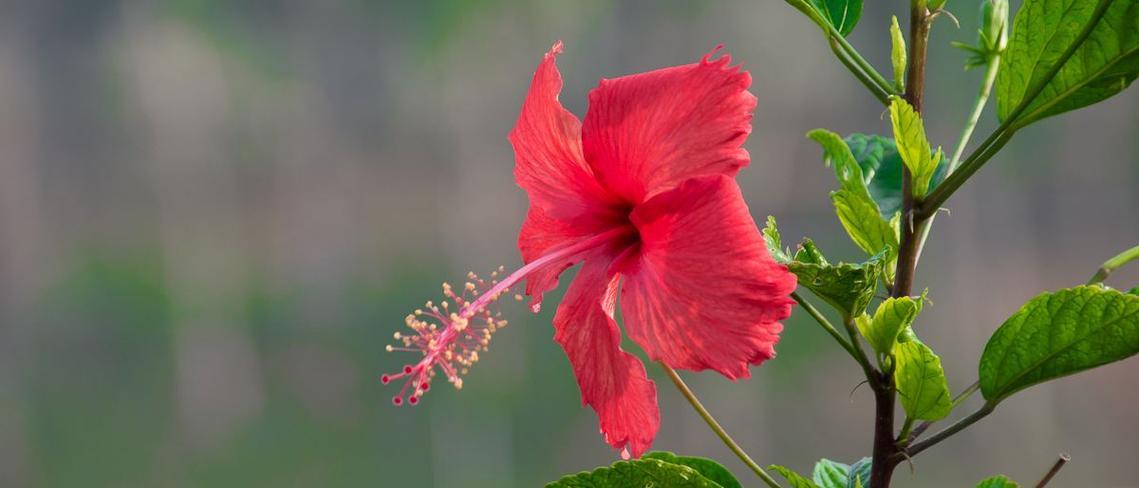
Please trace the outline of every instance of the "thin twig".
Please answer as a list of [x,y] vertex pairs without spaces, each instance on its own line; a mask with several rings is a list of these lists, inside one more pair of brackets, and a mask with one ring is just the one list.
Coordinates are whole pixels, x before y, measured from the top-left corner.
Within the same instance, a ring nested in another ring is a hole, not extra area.
[[730,450],[762,480],[771,488],[783,488],[764,470],[743,450],[706,409],[691,390],[673,369],[660,361],[659,364],[669,377],[680,392],[713,431]]
[[1056,461],[1051,468],[1039,482],[1037,483],[1036,488],[1042,488],[1062,469],[1065,464],[1071,460],[1071,456],[1065,453],[1061,453]]
[[995,409],[996,404],[990,403],[986,403],[979,410],[944,429],[932,435],[928,439],[914,443],[905,450],[906,454],[911,457],[937,444],[985,417]]
[[842,348],[858,361],[858,357],[852,346],[819,310],[797,292],[793,292],[791,296],[821,327],[839,343]]
[[[952,409],[957,407],[960,403],[969,397],[974,393],[980,389],[979,379],[969,386],[955,397],[952,400]],[[907,444],[912,443],[923,433],[933,425],[934,421],[924,421],[912,430],[906,442]]]
[[1108,260],[1101,266],[1087,283],[1089,285],[1101,283],[1114,271],[1132,261],[1139,259],[1139,245],[1123,252]]

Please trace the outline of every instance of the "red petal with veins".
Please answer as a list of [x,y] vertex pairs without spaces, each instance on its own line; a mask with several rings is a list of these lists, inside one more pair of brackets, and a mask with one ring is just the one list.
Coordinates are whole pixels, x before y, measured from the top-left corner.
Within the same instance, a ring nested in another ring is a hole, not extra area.
[[751,75],[737,66],[731,68],[728,54],[712,61],[713,50],[698,63],[605,80],[589,94],[589,107],[582,131],[585,158],[607,188],[629,201],[639,203],[692,177],[704,175],[734,175],[749,162],[749,155],[742,145],[751,130],[751,118],[757,99],[747,90],[751,82]]
[[783,321],[790,315],[793,301],[788,297],[797,284],[794,275],[771,258],[734,180],[723,175],[689,179],[674,189],[660,194],[635,209],[631,218],[642,236],[640,250],[614,266],[626,276],[621,303],[627,333],[655,360],[661,360],[673,367],[697,371],[711,368],[732,379],[749,377],[749,365],[757,365],[774,356]]
[[612,214],[612,208],[618,202],[598,182],[589,166],[584,161],[581,148],[581,124],[575,116],[564,108],[557,99],[562,87],[561,77],[554,60],[563,48],[559,41],[547,53],[535,72],[532,83],[515,126],[508,137],[514,149],[516,163],[514,172],[517,183],[528,193],[532,205],[541,206],[548,216],[587,226],[597,219]]
[[[555,249],[599,233],[601,230],[592,225],[574,225],[549,217],[541,206],[531,205],[519,234],[518,244],[524,263],[529,263]],[[536,309],[541,303],[543,294],[557,286],[559,274],[579,261],[581,257],[575,256],[546,266],[533,272],[527,277],[525,292],[531,299],[531,307]]]
[[556,329],[555,340],[562,346],[570,360],[582,394],[583,403],[591,406],[598,414],[601,431],[607,442],[615,449],[627,448],[633,457],[638,457],[649,448],[658,430],[660,421],[655,385],[647,377],[643,364],[636,357],[620,349],[621,336],[613,317],[616,298],[618,277],[607,273],[609,259],[600,256],[588,259],[570,286],[555,315],[554,324]]

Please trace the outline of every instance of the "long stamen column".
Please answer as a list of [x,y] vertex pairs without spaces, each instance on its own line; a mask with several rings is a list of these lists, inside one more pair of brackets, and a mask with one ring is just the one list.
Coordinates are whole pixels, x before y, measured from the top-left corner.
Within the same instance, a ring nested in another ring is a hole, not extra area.
[[406,402],[415,406],[428,390],[435,375],[441,372],[456,389],[462,389],[462,378],[479,359],[479,352],[487,351],[491,337],[498,330],[509,324],[493,306],[497,300],[528,275],[548,265],[576,258],[630,233],[631,229],[623,227],[607,231],[560,248],[540,257],[500,280],[500,276],[505,270],[501,267],[490,275],[489,282],[470,272],[462,289],[458,292],[448,283],[442,284],[444,298],[437,304],[431,301],[405,317],[405,323],[412,333],[394,332],[396,344],[387,346],[387,351],[419,352],[424,356],[417,363],[404,365],[398,373],[381,375],[380,379],[383,385],[406,378],[398,394],[392,398],[393,405],[399,406]]

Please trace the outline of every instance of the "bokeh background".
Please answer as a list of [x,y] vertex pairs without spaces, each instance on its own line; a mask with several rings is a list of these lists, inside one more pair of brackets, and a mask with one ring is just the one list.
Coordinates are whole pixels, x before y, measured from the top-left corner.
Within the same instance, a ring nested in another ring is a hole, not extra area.
[[[597,79],[694,61],[719,42],[752,72],[760,105],[748,146],[754,161],[738,178],[756,218],[776,214],[788,242],[810,235],[834,257],[860,259],[834,217],[825,193],[837,185],[804,133],[811,128],[889,133],[882,108],[833,60],[816,28],[782,1],[380,1],[85,0],[5,2],[0,9],[0,485],[7,487],[354,486],[528,487],[617,459],[599,437],[593,412],[582,408],[568,362],[552,339],[552,305],[536,317],[515,303],[504,306],[513,326],[500,334],[458,393],[440,381],[417,408],[391,406],[395,389],[376,380],[412,358],[383,352],[407,311],[438,295],[440,282],[519,263],[515,240],[527,200],[511,179],[512,155],[507,138],[534,69],[554,39],[565,39],[563,102],[580,117]],[[941,354],[955,392],[976,379],[976,362],[987,337],[1017,306],[1040,291],[1081,284],[1104,259],[1139,241],[1139,90],[1133,89],[1092,108],[1047,120],[1024,131],[949,203],[953,214],[939,217],[916,284],[930,288],[933,302],[921,319],[918,333]],[[1074,458],[1053,486],[1139,486],[1133,473],[1139,442],[1137,359],[1025,391],[964,433],[899,468],[898,486],[965,486],[997,472],[1031,484],[1063,450]],[[761,463],[781,463],[806,472],[820,455],[849,463],[869,453],[873,401],[856,368],[803,313],[789,319],[777,358],[736,384],[710,374],[686,375],[707,405]],[[950,0],[962,27],[939,20],[933,33],[926,120],[934,142],[952,148],[982,74],[961,70],[965,55],[947,43],[974,39],[976,1]],[[656,448],[720,459],[751,486],[754,479],[709,432],[656,368],[648,369],[659,385],[663,422]],[[870,2],[851,41],[887,73],[889,15],[905,13],[906,1]],[[1111,279],[1119,287],[1139,284],[1134,268]],[[977,134],[982,137],[995,125],[990,111]]]

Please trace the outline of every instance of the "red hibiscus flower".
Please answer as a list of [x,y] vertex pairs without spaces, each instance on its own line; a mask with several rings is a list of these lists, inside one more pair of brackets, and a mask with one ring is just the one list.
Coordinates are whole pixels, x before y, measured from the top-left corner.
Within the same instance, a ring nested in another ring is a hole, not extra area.
[[[589,95],[589,109],[583,123],[558,103],[562,82],[554,60],[563,48],[559,41],[540,63],[510,139],[516,154],[515,178],[530,197],[530,207],[518,240],[525,267],[499,281],[468,283],[462,295],[443,290],[456,304],[454,313],[428,302],[428,310],[407,318],[416,334],[402,338],[405,348],[423,352],[425,359],[382,381],[408,376],[414,404],[426,389],[436,366],[460,387],[459,373],[476,360],[491,332],[505,324],[486,307],[523,278],[536,312],[543,293],[555,287],[561,273],[578,262],[583,263],[554,316],[555,338],[569,357],[585,403],[597,412],[606,443],[636,458],[650,447],[660,424],[655,388],[640,360],[620,348],[621,335],[614,318],[619,295],[626,332],[650,357],[672,367],[697,371],[712,369],[731,379],[749,377],[749,367],[774,357],[782,320],[790,316],[795,277],[770,257],[733,177],[750,159],[743,147],[757,100],[749,91],[750,74],[730,65],[729,55],[712,60],[712,52],[697,63],[602,81]],[[491,286],[489,291],[476,297],[479,286]],[[419,318],[426,315],[442,328]]]

